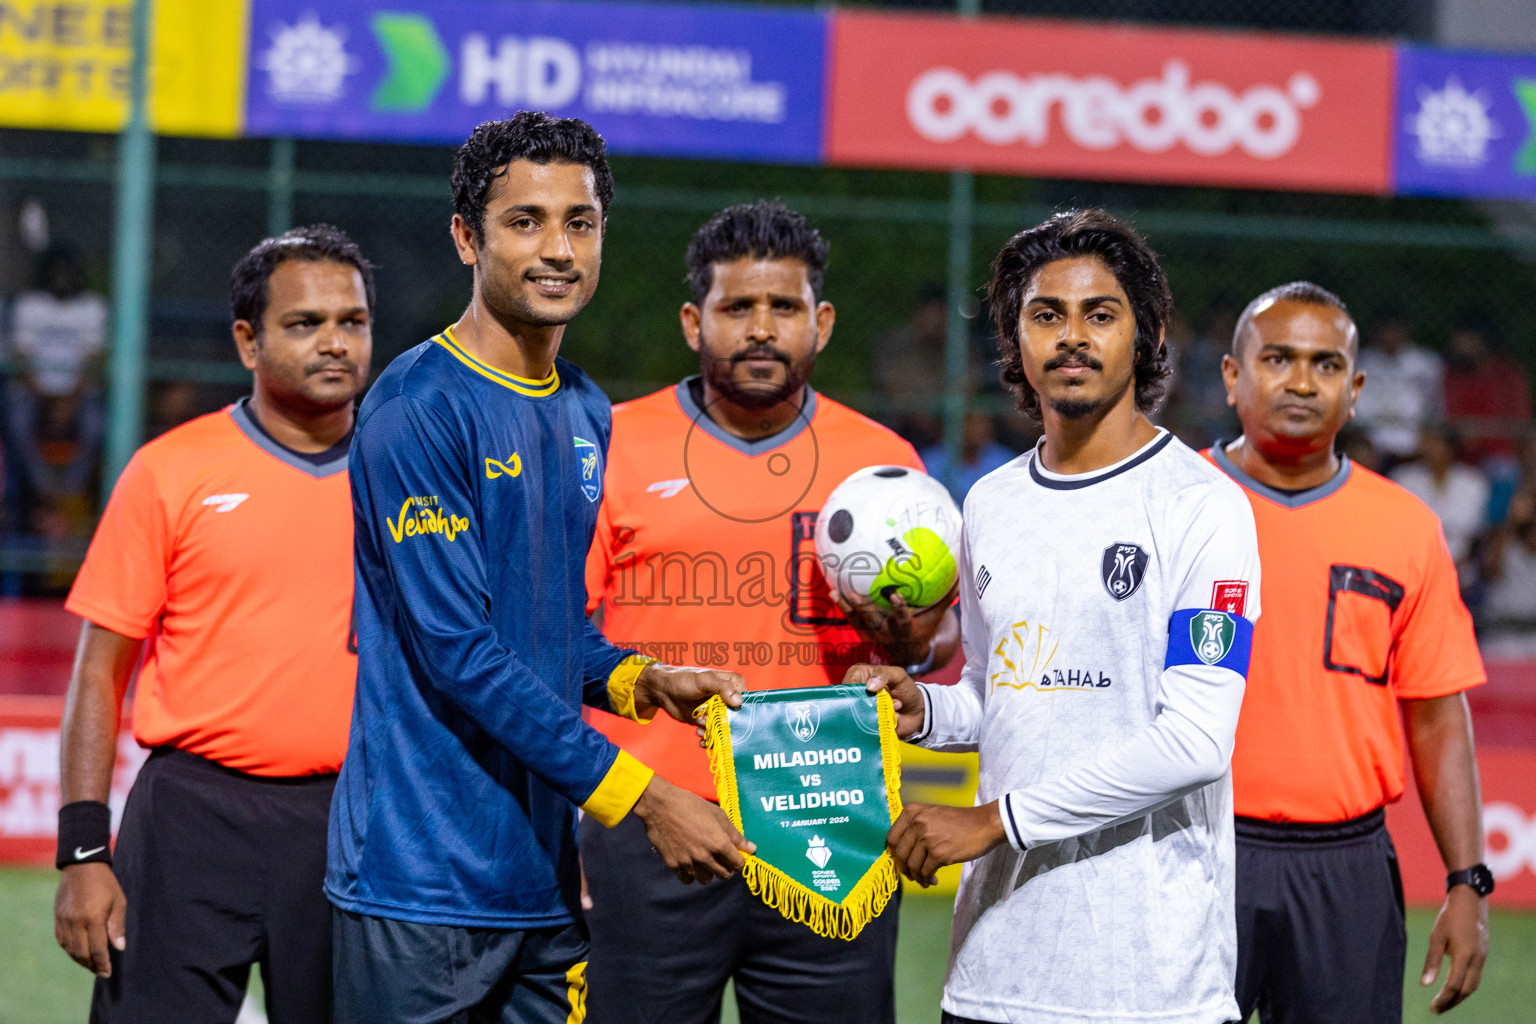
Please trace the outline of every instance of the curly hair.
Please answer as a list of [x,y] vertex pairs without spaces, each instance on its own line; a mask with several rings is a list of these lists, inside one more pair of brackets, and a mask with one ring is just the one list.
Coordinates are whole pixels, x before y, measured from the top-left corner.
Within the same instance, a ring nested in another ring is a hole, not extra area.
[[1041,224],[1014,235],[995,258],[988,295],[998,339],[1000,378],[1014,396],[1020,411],[1037,420],[1041,417],[1040,396],[1029,383],[1024,372],[1019,325],[1023,297],[1039,270],[1050,262],[1083,257],[1096,258],[1112,272],[1129,299],[1136,323],[1134,379],[1136,408],[1146,414],[1155,410],[1165,396],[1171,371],[1171,354],[1162,342],[1164,328],[1172,312],[1172,296],[1155,253],[1133,228],[1101,209],[1061,211]]
[[268,302],[268,281],[279,265],[285,261],[332,262],[350,265],[358,271],[364,286],[368,309],[371,317],[375,306],[374,265],[365,257],[357,244],[341,229],[329,224],[320,223],[291,229],[281,235],[264,239],[242,257],[231,272],[230,301],[233,319],[249,322],[259,337],[261,324]]
[[830,246],[803,215],[789,208],[779,200],[761,199],[755,202],[728,207],[713,216],[698,229],[689,244],[686,255],[687,278],[693,303],[702,304],[712,285],[714,264],[749,257],[756,259],[799,259],[805,264],[813,294],[820,299]]
[[606,143],[591,125],[581,119],[554,117],[538,111],[523,111],[507,119],[480,123],[457,151],[451,178],[456,213],[469,225],[478,243],[483,241],[484,212],[493,187],[513,160],[524,159],[541,164],[561,162],[585,165],[592,170],[601,215],[606,218],[614,193],[613,177],[607,160]]

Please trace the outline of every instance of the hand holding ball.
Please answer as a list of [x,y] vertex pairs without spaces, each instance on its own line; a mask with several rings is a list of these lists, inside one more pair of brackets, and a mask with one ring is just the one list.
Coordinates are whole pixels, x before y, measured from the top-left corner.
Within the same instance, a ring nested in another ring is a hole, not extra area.
[[870,466],[851,475],[831,493],[819,514],[815,534],[815,548],[830,590],[849,605],[871,603],[890,610],[892,596],[898,592],[912,610],[927,608],[944,598],[956,581],[962,515],[942,483],[919,471],[899,466]]

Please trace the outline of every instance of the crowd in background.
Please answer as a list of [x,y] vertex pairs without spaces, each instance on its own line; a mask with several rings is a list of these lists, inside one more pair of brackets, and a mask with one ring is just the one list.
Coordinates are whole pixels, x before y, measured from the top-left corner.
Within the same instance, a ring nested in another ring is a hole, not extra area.
[[[1342,449],[1357,465],[1385,474],[1424,501],[1439,517],[1459,572],[1462,589],[1490,655],[1536,657],[1536,437],[1527,370],[1499,348],[1492,324],[1464,320],[1436,350],[1418,343],[1408,322],[1390,315],[1370,324],[1358,361],[1367,378],[1352,426],[1339,438]],[[971,410],[964,419],[958,472],[951,477],[943,439],[940,395],[945,377],[947,306],[942,288],[928,287],[906,324],[881,336],[871,356],[871,390],[885,408],[882,418],[917,447],[931,474],[948,482],[957,501],[981,478],[1033,444],[1039,435],[1026,420],[1001,411],[1010,405],[992,369],[991,337],[984,309],[973,320],[965,378]],[[1216,306],[1194,327],[1177,316],[1168,336],[1178,361],[1174,386],[1158,420],[1196,449],[1236,437],[1240,431],[1219,371],[1237,322],[1237,309]]]
[[107,348],[111,311],[106,297],[88,286],[86,271],[77,252],[68,245],[54,244],[37,253],[31,286],[10,298],[0,328],[0,355],[7,367],[0,421],[3,436],[5,533],[56,540],[88,537],[94,525],[105,417],[101,364]]
[[[0,566],[0,596],[63,592],[73,577],[72,567],[92,534],[100,512],[101,469],[107,414],[103,371],[111,330],[111,308],[75,247],[67,242],[44,242],[33,252],[23,286],[10,295],[0,295],[0,491],[0,530],[7,552],[38,555],[58,551],[57,567],[27,573]],[[154,436],[207,410],[196,385],[188,381],[157,381],[150,386],[145,434]],[[24,563],[34,568],[56,563],[33,558]]]
[[[1353,424],[1339,441],[1354,462],[1387,475],[1425,501],[1438,514],[1461,575],[1463,593],[1491,653],[1536,656],[1536,444],[1527,371],[1499,347],[1491,325],[1467,320],[1434,349],[1419,343],[1407,321],[1387,316],[1368,326],[1358,365],[1368,375]],[[7,371],[0,395],[0,510],[7,547],[84,544],[99,514],[100,468],[106,415],[102,370],[110,331],[110,308],[71,245],[54,242],[35,252],[30,286],[0,300],[0,365]],[[970,319],[964,378],[967,401],[957,470],[951,474],[943,438],[942,393],[946,376],[947,302],[942,287],[928,286],[903,324],[879,336],[871,352],[869,393],[880,417],[914,445],[934,476],[949,483],[958,502],[974,483],[1035,443],[1038,427],[1014,413],[991,364],[995,357],[985,308]],[[1237,435],[1236,417],[1228,406],[1219,368],[1236,323],[1236,310],[1217,306],[1194,326],[1176,317],[1168,337],[1177,357],[1176,383],[1159,419],[1186,442],[1200,448]],[[153,382],[148,396],[146,434],[152,437],[207,410],[197,385],[182,380]],[[37,573],[23,591],[20,573],[0,571],[0,593],[49,592],[68,586],[69,572]]]

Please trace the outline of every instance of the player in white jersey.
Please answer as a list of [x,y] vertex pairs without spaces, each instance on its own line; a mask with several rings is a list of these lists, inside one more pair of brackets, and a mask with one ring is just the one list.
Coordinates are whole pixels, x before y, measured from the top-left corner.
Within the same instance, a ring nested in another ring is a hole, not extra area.
[[1172,300],[1155,256],[1134,231],[1100,210],[1064,213],[1014,237],[998,257],[990,290],[1004,373],[1023,411],[1044,421],[1043,443],[977,483],[966,500],[961,621],[967,666],[955,687],[918,685],[897,667],[858,666],[847,680],[892,690],[902,737],[933,749],[980,751],[980,789],[973,809],[910,804],[889,832],[889,845],[906,875],[929,883],[940,866],[967,861],[957,902],[943,1006],[945,1022],[1218,1024],[1235,1019],[1234,842],[1229,764],[1259,600],[1259,565],[1253,512],[1239,487],[1146,417],[1162,394],[1169,360],[1162,336]]

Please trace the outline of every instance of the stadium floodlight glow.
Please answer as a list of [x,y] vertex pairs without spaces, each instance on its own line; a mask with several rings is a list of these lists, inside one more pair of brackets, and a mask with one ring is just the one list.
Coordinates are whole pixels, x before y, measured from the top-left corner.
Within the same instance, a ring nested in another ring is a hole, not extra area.
[[1054,72],[1023,76],[1004,70],[989,71],[973,80],[951,67],[936,67],[921,74],[910,84],[906,99],[906,114],[913,128],[928,141],[942,143],[955,142],[969,132],[988,144],[1042,146],[1049,140],[1052,110],[1058,111],[1063,131],[1077,146],[1098,151],[1113,149],[1123,143],[1145,153],[1162,153],[1180,143],[1201,156],[1219,156],[1237,147],[1254,158],[1269,160],[1283,156],[1296,146],[1302,127],[1301,111],[1318,104],[1322,91],[1315,77],[1303,71],[1293,74],[1283,88],[1261,83],[1238,93],[1216,81],[1192,83],[1189,68],[1180,60],[1169,60],[1160,78],[1145,78],[1124,87],[1105,75],[1078,78]]

